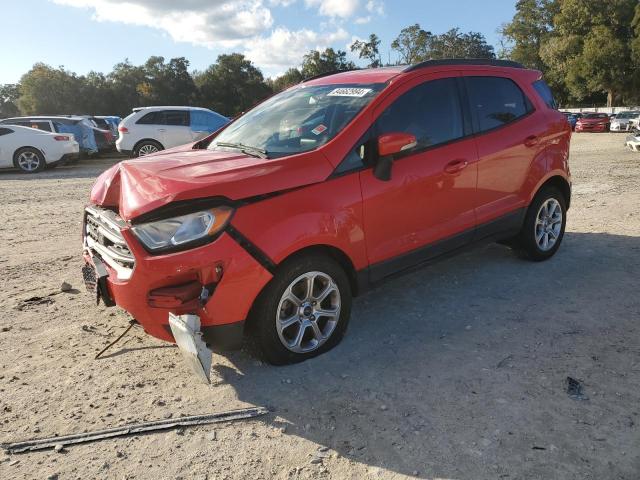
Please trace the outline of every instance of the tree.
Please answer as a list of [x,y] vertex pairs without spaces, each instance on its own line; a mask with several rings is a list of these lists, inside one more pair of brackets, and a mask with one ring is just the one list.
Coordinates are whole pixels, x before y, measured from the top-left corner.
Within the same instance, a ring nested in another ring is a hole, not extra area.
[[352,43],[350,47],[351,52],[358,52],[360,59],[365,59],[369,60],[368,68],[377,68],[382,66],[382,63],[379,51],[379,46],[381,41],[376,34],[370,34],[368,42],[357,40]]
[[183,57],[173,58],[166,64],[163,56],[153,56],[148,59],[143,68],[145,76],[145,81],[139,85],[139,91],[145,99],[145,103],[149,105],[164,105],[168,104],[179,105],[187,105],[191,104],[195,97],[196,91],[196,87],[192,78],[188,71],[189,62]]
[[279,92],[283,90],[301,82],[304,78],[301,72],[298,68],[289,68],[284,74],[278,77],[273,80],[268,80],[267,82],[271,87],[274,92]]
[[508,46],[504,54],[507,58],[521,63],[529,68],[544,70],[545,66],[540,55],[540,51],[544,41],[549,37],[553,27],[553,17],[559,10],[559,0],[517,0],[516,5],[516,13],[512,21],[502,26],[500,32],[507,41]]
[[303,57],[301,71],[303,78],[307,78],[335,71],[342,71],[355,69],[356,67],[352,61],[348,61],[346,57],[346,52],[339,50],[335,50],[332,48],[328,48],[323,51],[312,50]]
[[495,58],[494,47],[487,44],[485,37],[480,33],[476,32],[460,33],[459,28],[454,28],[443,34],[439,35],[431,36],[428,41],[424,59],[469,58]]
[[11,117],[19,115],[19,110],[17,104],[20,94],[19,84],[5,84],[0,86],[0,118]]
[[43,63],[36,63],[31,70],[21,77],[20,97],[18,103],[21,112],[28,115],[41,114],[64,114],[77,110],[81,99],[78,94],[80,90],[81,80],[73,73],[67,71],[62,67],[55,69]]
[[399,35],[391,44],[391,48],[399,53],[400,59],[400,63],[405,64],[412,64],[417,63],[427,57],[428,43],[432,35],[431,33],[424,30],[417,24],[402,29]]
[[542,60],[555,77],[563,77],[569,93],[579,100],[601,92],[607,93],[607,106],[612,106],[617,98],[633,95],[632,87],[638,71],[637,64],[633,62],[632,53],[634,42],[637,37],[632,26],[638,7],[638,0],[610,0],[606,2],[575,0],[563,0],[560,4],[559,10],[553,19],[553,35],[540,49]]
[[251,107],[259,101],[265,98],[270,94],[271,90],[264,80],[262,73],[244,55],[236,53],[217,56],[217,62],[209,67],[205,71],[195,74],[195,83],[199,90],[199,96],[201,103],[219,113],[229,116],[235,116]]

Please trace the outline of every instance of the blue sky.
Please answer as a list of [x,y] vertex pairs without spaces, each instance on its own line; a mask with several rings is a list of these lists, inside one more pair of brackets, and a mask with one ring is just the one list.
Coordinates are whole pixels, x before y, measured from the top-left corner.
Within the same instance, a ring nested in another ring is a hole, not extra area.
[[515,0],[493,0],[489,2],[474,0],[443,1],[437,0],[129,0],[125,3],[118,0],[21,0],[3,2],[1,23],[5,42],[0,55],[0,83],[14,83],[36,62],[41,61],[54,66],[62,66],[81,75],[91,70],[107,72],[117,63],[127,58],[135,64],[143,63],[150,55],[160,55],[167,58],[183,56],[190,60],[192,69],[202,69],[214,62],[219,53],[243,52],[270,77],[300,63],[303,54],[310,49],[330,46],[345,50],[355,38],[364,38],[375,32],[382,40],[381,51],[384,61],[395,58],[389,45],[403,27],[416,23],[435,33],[441,33],[453,27],[482,32],[490,43],[498,47],[499,37],[497,30],[501,24],[510,20],[515,12]]

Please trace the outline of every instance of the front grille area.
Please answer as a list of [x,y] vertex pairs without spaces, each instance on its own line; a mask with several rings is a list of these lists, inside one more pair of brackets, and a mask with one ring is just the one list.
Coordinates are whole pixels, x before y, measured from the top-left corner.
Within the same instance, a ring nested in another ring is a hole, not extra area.
[[135,264],[135,260],[121,233],[121,228],[125,227],[126,223],[113,211],[93,206],[88,206],[86,210],[84,230],[85,236],[85,247],[89,249],[96,254],[106,263],[116,271],[119,279],[128,279],[131,275]]

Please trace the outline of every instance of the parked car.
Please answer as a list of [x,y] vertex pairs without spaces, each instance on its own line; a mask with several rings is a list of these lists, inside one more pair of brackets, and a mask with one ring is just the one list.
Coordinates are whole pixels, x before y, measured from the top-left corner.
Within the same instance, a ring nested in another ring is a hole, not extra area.
[[73,116],[29,116],[27,117],[16,117],[0,120],[0,125],[18,125],[38,129],[49,132],[60,133],[71,133],[79,144],[81,154],[88,155],[93,155],[99,152],[93,127],[83,117]]
[[626,137],[625,144],[629,149],[635,152],[640,152],[640,132],[636,131]]
[[87,125],[92,129],[97,147],[99,153],[108,153],[115,150],[116,135],[115,137],[112,131],[110,124],[104,119],[89,115],[78,115],[78,117],[82,117]]
[[94,118],[102,120],[106,123],[108,127],[111,131],[115,140],[118,136],[118,126],[122,120],[119,116],[95,116]]
[[[200,338],[216,348],[236,346],[249,334],[265,359],[275,365],[301,361],[329,350],[345,335],[353,298],[385,280],[467,246],[483,242],[504,241],[533,262],[553,257],[562,242],[572,192],[568,162],[571,131],[539,71],[528,70],[513,62],[494,60],[439,60],[414,65],[352,71],[313,78],[273,96],[212,135],[180,147],[114,165],[96,180],[84,218],[84,277],[90,290],[108,305],[118,305],[128,311],[150,335],[173,342],[177,334]],[[535,269],[544,282],[545,270]],[[134,128],[130,117],[124,128]]]
[[609,132],[610,124],[609,116],[605,113],[587,113],[577,120],[575,130],[577,132]]
[[230,119],[205,108],[187,107],[158,106],[160,107],[146,107],[133,109],[133,113],[126,117],[119,125],[119,136],[116,143],[117,151],[135,157],[143,156],[169,148],[200,140],[228,123]]
[[26,173],[35,173],[47,168],[51,168],[77,157],[79,153],[79,146],[72,134],[64,134],[54,133],[39,129],[14,125],[0,125],[0,168],[16,167]]
[[640,116],[640,111],[627,111],[616,114],[611,122],[610,129],[613,132],[627,132],[632,130],[633,126],[632,119],[637,121]]
[[565,116],[571,127],[574,131],[578,118],[579,117],[575,114],[570,112],[562,112]]

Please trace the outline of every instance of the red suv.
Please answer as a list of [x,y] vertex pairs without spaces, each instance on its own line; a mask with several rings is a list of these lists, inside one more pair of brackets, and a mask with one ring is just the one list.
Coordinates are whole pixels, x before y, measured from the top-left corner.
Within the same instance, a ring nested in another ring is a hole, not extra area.
[[213,348],[237,346],[245,335],[252,337],[263,356],[274,365],[297,362],[329,350],[343,338],[350,316],[352,298],[391,276],[477,242],[496,241],[507,243],[532,261],[542,261],[554,255],[562,242],[571,193],[568,159],[571,129],[564,115],[556,110],[552,95],[538,71],[527,70],[511,61],[430,61],[416,65],[351,71],[312,78],[272,97],[204,140],[135,160],[123,161],[103,173],[94,185],[84,221],[84,275],[107,305],[118,305],[127,310],[151,336],[174,342],[168,314],[194,314],[201,320],[199,333]]

